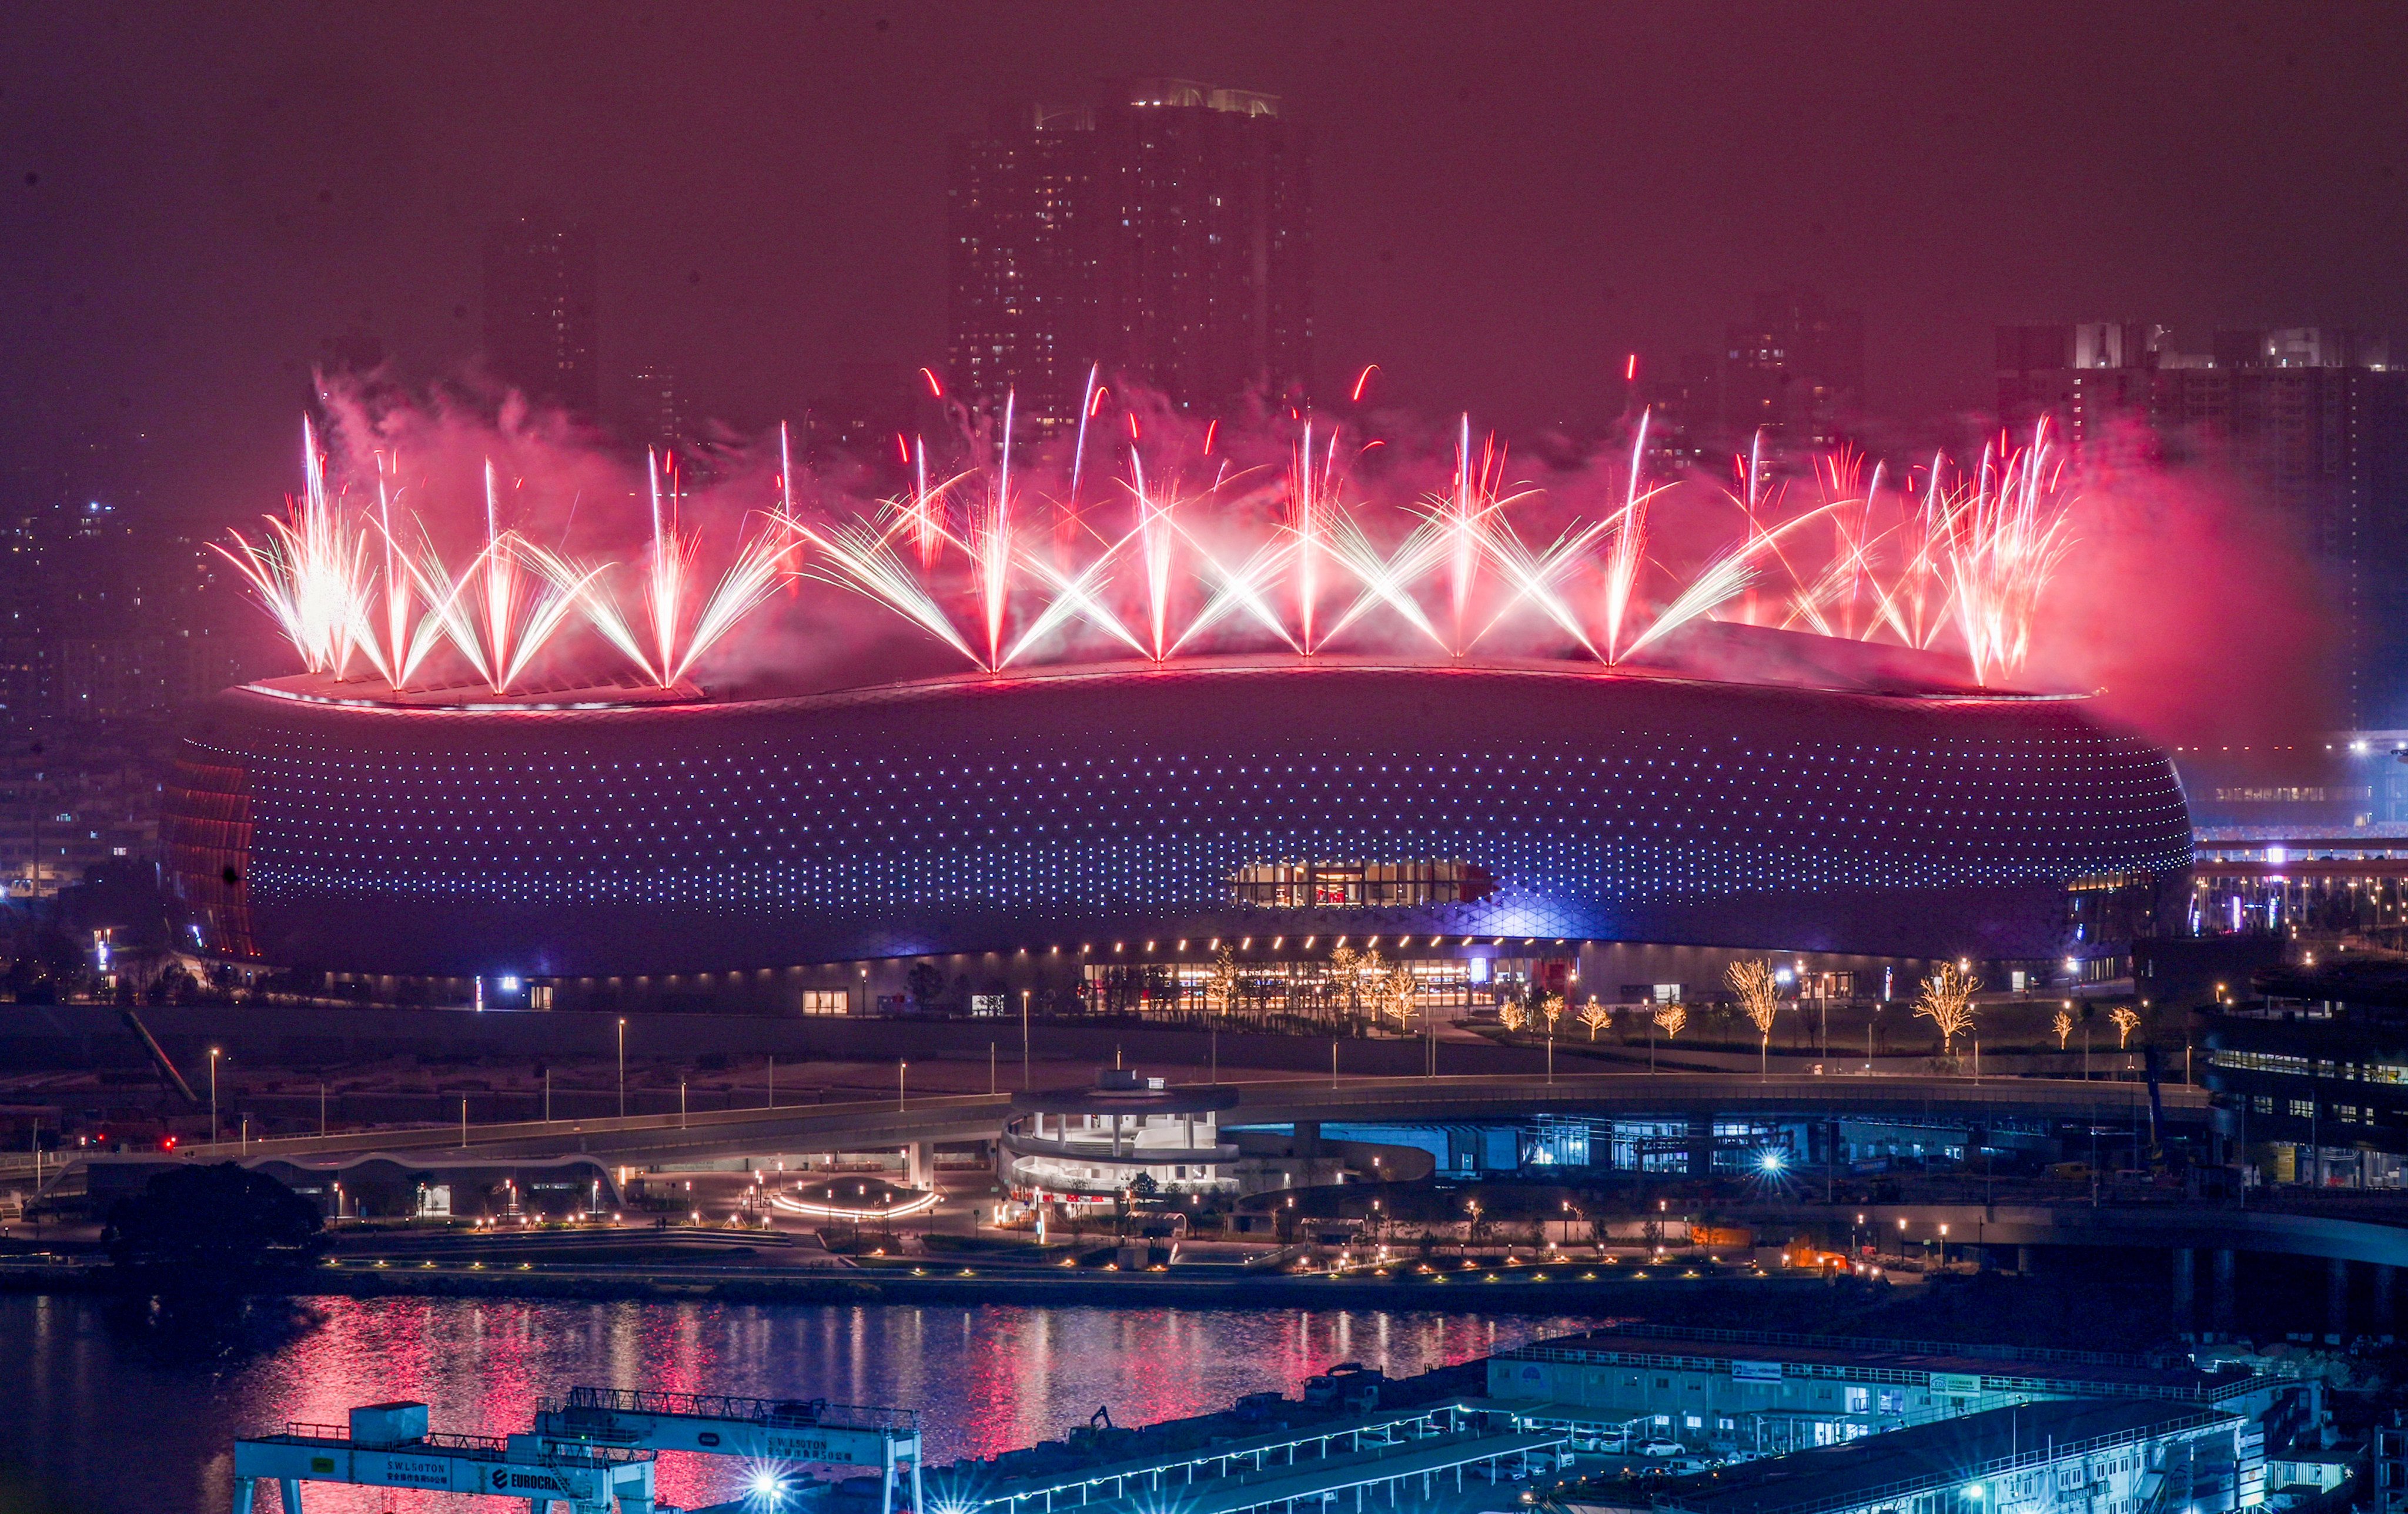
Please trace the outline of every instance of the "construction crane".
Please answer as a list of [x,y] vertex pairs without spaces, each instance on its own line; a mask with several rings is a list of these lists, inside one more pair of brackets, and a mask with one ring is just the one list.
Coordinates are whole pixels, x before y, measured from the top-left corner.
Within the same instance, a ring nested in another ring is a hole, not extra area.
[[[899,1470],[908,1463],[912,1512],[922,1510],[922,1439],[917,1410],[829,1404],[824,1399],[786,1400],[575,1386],[565,1398],[543,1400],[537,1418],[536,1435],[551,1445],[605,1449],[671,1450],[741,1457],[749,1460],[880,1469],[882,1514],[894,1514]],[[775,1474],[766,1474],[772,1485],[754,1489],[758,1493],[776,1493]]]
[[302,1514],[301,1482],[317,1481],[372,1487],[408,1488],[523,1499],[539,1514],[554,1502],[566,1502],[574,1514],[655,1514],[653,1454],[642,1449],[599,1446],[563,1447],[534,1434],[495,1437],[428,1433],[428,1406],[417,1401],[354,1406],[345,1426],[290,1423],[280,1433],[236,1439],[232,1514],[251,1514],[258,1482],[280,1483],[285,1514]]

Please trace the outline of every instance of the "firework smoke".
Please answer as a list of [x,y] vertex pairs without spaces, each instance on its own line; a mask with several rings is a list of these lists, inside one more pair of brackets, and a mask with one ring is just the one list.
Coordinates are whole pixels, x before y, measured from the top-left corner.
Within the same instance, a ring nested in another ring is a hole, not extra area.
[[[1960,478],[1939,460],[1906,486],[1850,455],[1824,460],[1813,498],[1792,507],[1758,446],[1719,499],[1694,483],[1648,479],[1644,416],[1625,466],[1585,482],[1510,483],[1506,450],[1463,416],[1453,428],[1441,487],[1400,489],[1429,455],[1351,473],[1388,441],[1297,414],[1199,430],[1162,406],[1119,404],[1091,377],[1066,455],[1015,452],[1016,402],[1007,398],[996,435],[897,440],[908,484],[892,499],[863,502],[831,480],[798,476],[781,430],[772,463],[731,467],[700,505],[701,525],[675,464],[649,456],[638,485],[551,438],[506,431],[477,459],[473,513],[452,484],[466,461],[458,429],[345,411],[334,457],[306,429],[302,494],[256,538],[235,534],[221,551],[242,571],[310,671],[342,680],[373,674],[395,692],[474,680],[497,695],[581,681],[685,687],[783,587],[840,586],[982,670],[1129,653],[1150,660],[1224,650],[1386,650],[1401,636],[1435,657],[1516,651],[1619,664],[1660,650],[1693,625],[1724,618],[1926,650],[1954,643],[1978,684],[2010,683],[2025,671],[2047,586],[2072,545],[2072,491],[2044,431],[2025,450],[1987,454]],[[1664,544],[1718,518],[1737,529],[1688,561],[1668,556]],[[433,454],[406,484],[413,443]],[[595,667],[597,645],[617,654],[616,671]],[[358,483],[329,488],[330,465]]]

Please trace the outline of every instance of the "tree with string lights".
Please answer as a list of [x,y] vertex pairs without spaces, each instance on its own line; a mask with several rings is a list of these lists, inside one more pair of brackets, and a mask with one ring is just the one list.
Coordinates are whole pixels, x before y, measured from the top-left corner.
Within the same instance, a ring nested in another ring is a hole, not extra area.
[[1778,988],[1771,964],[1766,959],[1749,959],[1729,963],[1725,976],[1747,1017],[1760,1032],[1760,1078],[1769,1076],[1769,1041],[1779,1009]]
[[1971,1030],[1975,1014],[1974,997],[1981,986],[1981,981],[1955,964],[1944,964],[1923,981],[1912,1014],[1932,1020],[1943,1037],[1942,1057],[1953,1055],[1954,1037]]

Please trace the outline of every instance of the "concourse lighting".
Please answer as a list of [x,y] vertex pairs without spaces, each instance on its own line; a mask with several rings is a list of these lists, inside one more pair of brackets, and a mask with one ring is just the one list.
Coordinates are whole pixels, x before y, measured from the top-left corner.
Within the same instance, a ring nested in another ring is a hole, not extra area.
[[1785,1164],[1784,1154],[1778,1150],[1768,1150],[1761,1155],[1758,1164],[1765,1173],[1776,1175],[1780,1173]]

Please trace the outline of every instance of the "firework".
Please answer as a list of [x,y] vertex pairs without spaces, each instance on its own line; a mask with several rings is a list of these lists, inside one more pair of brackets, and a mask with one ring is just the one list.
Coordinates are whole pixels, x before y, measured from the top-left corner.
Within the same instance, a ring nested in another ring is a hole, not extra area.
[[363,575],[366,544],[363,534],[327,497],[322,458],[309,423],[303,425],[304,494],[289,503],[285,517],[265,516],[267,530],[256,541],[230,531],[231,546],[213,544],[215,550],[242,573],[301,656],[308,670],[345,677],[352,656],[367,629]]
[[[484,463],[485,543],[459,585],[430,584],[452,591],[428,597],[450,608],[442,620],[454,646],[496,694],[507,694],[587,597],[586,591],[604,567],[582,567],[500,525],[499,477],[490,458]],[[467,596],[457,591],[473,582],[476,612],[466,613],[458,607]],[[430,552],[425,562],[439,571],[439,560]]]
[[382,457],[379,458],[377,529],[381,545],[382,570],[380,580],[386,638],[381,647],[372,636],[362,646],[396,693],[408,686],[427,656],[442,642],[442,616],[432,602],[417,614],[420,576],[412,570],[407,552],[394,535],[392,517],[392,487]]
[[1946,550],[1946,571],[1956,618],[1978,683],[2020,671],[2028,655],[2030,634],[2038,605],[2048,580],[2072,544],[2068,526],[2070,501],[2061,491],[2061,469],[2042,424],[2030,446],[1997,462],[1986,448],[1969,504],[1956,514]]
[[1467,413],[1460,421],[1454,484],[1448,496],[1435,502],[1437,517],[1442,524],[1454,617],[1454,649],[1459,656],[1464,649],[1464,620],[1477,570],[1487,518],[1498,505],[1488,486],[1494,444],[1486,446],[1476,477],[1469,446],[1469,419]]
[[1130,458],[1133,494],[1137,509],[1135,533],[1146,593],[1147,622],[1151,637],[1151,656],[1158,662],[1168,656],[1172,560],[1178,539],[1171,500],[1154,497],[1148,493],[1141,454],[1132,446]]
[[991,670],[1002,667],[1002,631],[1008,605],[1011,564],[1014,555],[1010,482],[1011,450],[1016,396],[1007,394],[996,483],[971,518],[968,549],[974,567],[986,638],[987,666]]
[[910,522],[906,513],[889,510],[882,521],[858,520],[819,528],[787,516],[791,528],[798,538],[818,549],[820,555],[805,571],[808,576],[853,591],[892,611],[940,639],[975,663],[981,661],[919,576],[902,560],[894,544],[898,530]]
[[1647,507],[1657,491],[1641,489],[1642,470],[1650,415],[1642,411],[1633,443],[1624,506],[1612,524],[1613,534],[1605,567],[1604,605],[1607,661],[1619,660],[1624,626],[1631,607],[1645,557]]
[[1305,645],[1291,636],[1271,603],[1270,595],[1279,574],[1297,550],[1297,543],[1274,538],[1259,543],[1244,561],[1232,569],[1197,546],[1195,555],[1206,576],[1216,581],[1219,585],[1171,649],[1172,653],[1233,611],[1241,610],[1294,651],[1304,653]]
[[1319,570],[1332,490],[1337,437],[1329,436],[1327,461],[1318,461],[1314,454],[1312,425],[1308,420],[1297,447],[1291,474],[1289,528],[1295,541],[1297,649],[1308,656],[1314,649],[1314,621],[1320,585]]
[[1694,564],[1663,561],[1656,526],[1679,489],[1646,477],[1651,418],[1642,411],[1615,501],[1598,515],[1532,527],[1539,490],[1504,484],[1505,450],[1458,417],[1448,487],[1401,506],[1346,497],[1338,430],[1299,415],[1283,478],[1237,488],[1253,470],[1230,461],[1214,423],[1196,443],[1141,436],[1136,412],[1126,411],[1128,517],[1109,536],[1083,497],[1088,426],[1107,395],[1091,371],[1058,494],[1015,456],[1016,400],[1009,396],[983,460],[939,479],[926,440],[896,438],[906,487],[859,514],[803,519],[782,430],[777,507],[738,538],[716,578],[702,573],[704,535],[688,527],[673,466],[647,457],[648,541],[623,565],[537,544],[509,521],[500,469],[484,468],[481,546],[463,567],[444,556],[423,518],[401,518],[398,464],[380,454],[372,504],[350,508],[306,426],[303,491],[254,539],[236,532],[219,549],[244,575],[312,671],[345,679],[365,664],[397,691],[425,683],[443,647],[497,694],[522,688],[533,664],[580,621],[657,687],[676,687],[784,582],[813,581],[866,596],[989,672],[1042,656],[1079,656],[1082,635],[1156,662],[1217,644],[1280,647],[1304,656],[1392,638],[1396,623],[1456,658],[1526,621],[1609,667],[1627,663],[1701,620],[1730,619],[1926,649],[1960,641],[1976,680],[1987,685],[2026,667],[2042,597],[2071,542],[2063,466],[2044,430],[2025,450],[1992,454],[1952,485],[1942,458],[1906,486],[1851,453],[1834,454],[1816,471],[1821,503],[1792,508],[1758,438],[1723,495],[1740,521],[1736,540]]
[[[672,490],[665,516],[659,460],[647,453],[652,539],[644,577],[645,627],[651,645],[643,645],[597,580],[583,591],[588,613],[597,629],[659,687],[670,688],[688,679],[694,664],[773,591],[797,542],[781,523],[791,514],[773,516],[767,528],[744,541],[730,566],[695,609],[696,537],[681,531],[676,519],[677,497]],[[781,471],[781,493],[788,488]]]

